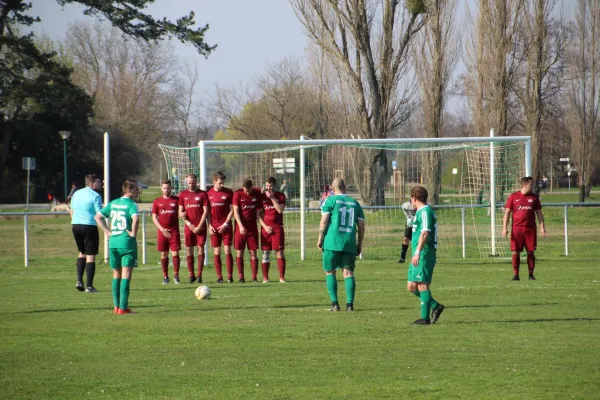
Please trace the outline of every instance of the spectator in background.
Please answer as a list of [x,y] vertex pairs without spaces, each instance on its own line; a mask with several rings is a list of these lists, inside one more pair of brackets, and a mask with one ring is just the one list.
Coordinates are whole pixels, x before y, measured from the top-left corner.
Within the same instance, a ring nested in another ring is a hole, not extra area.
[[74,194],[78,189],[74,180],[72,183],[72,185],[71,190],[65,201],[68,205],[70,203],[71,199]]

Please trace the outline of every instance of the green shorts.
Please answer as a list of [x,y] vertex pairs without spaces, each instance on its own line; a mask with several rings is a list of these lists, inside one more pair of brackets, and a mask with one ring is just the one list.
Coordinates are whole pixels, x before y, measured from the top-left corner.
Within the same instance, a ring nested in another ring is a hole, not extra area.
[[416,267],[409,263],[408,276],[408,282],[420,282],[430,284],[432,280],[433,273],[436,262],[436,254],[422,254]]
[[326,271],[333,271],[342,268],[354,271],[355,265],[356,254],[354,253],[338,251],[324,250],[322,259],[323,261],[323,269]]
[[123,267],[134,268],[132,267],[137,267],[137,249],[128,249],[112,248],[109,249],[110,255],[110,265],[111,269],[119,269]]

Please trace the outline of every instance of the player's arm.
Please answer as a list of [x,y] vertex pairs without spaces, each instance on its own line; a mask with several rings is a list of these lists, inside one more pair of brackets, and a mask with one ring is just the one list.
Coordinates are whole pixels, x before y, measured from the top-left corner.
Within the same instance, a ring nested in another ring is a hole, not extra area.
[[207,217],[209,213],[209,207],[206,205],[204,205],[203,208],[203,214],[197,227],[195,228],[201,229],[206,223]]
[[535,211],[537,217],[540,224],[540,234],[544,237],[548,236],[547,235],[547,231],[546,231],[544,219],[541,209],[539,209]]
[[178,206],[178,213],[179,217],[185,221],[186,220],[186,216],[184,208],[182,204],[180,203]]
[[422,229],[419,238],[415,252],[414,251],[413,257],[411,261],[412,265],[417,266],[418,266],[419,261],[420,257],[420,254],[430,233],[430,231],[428,230]]
[[266,232],[270,234],[273,233],[273,229],[268,225],[264,222],[263,215],[263,210],[261,209],[257,209],[256,212],[256,216],[258,221],[261,226]]
[[128,232],[130,236],[134,238],[136,237],[139,226],[139,216],[138,214],[134,214],[131,218],[132,218],[132,228],[131,232]]
[[240,210],[238,206],[234,204],[233,207],[235,218],[239,229],[239,233],[242,234],[242,235],[246,233],[246,230],[242,222]]
[[357,244],[357,255],[360,255],[362,252],[362,245],[364,237],[365,230],[365,226],[364,219],[358,219],[357,222],[357,231],[358,235]]
[[503,218],[503,226],[502,235],[505,237],[509,236],[508,235],[508,224],[510,217],[512,213],[512,210],[508,208],[506,208],[505,211]]
[[319,226],[319,234],[318,238],[317,247],[323,252],[324,236],[326,231],[329,224],[330,218],[330,214],[328,211],[327,213],[323,213],[321,219]]
[[271,200],[276,211],[280,214],[284,211],[285,205],[285,199],[283,203],[280,203],[277,198],[273,193],[271,199]]
[[97,212],[94,218],[95,218],[96,221],[99,228],[100,227],[108,238],[111,236],[111,232],[107,226],[105,217],[102,212]]

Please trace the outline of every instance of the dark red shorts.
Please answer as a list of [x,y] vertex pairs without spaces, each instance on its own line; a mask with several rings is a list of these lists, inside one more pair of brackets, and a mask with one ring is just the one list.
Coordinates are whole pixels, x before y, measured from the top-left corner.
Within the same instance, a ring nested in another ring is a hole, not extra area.
[[234,235],[234,248],[241,251],[245,250],[247,245],[248,250],[258,250],[258,230],[247,230],[245,235],[240,234],[238,228],[237,230],[237,226]]
[[284,250],[284,240],[285,238],[284,229],[281,225],[277,227],[272,227],[274,233],[269,234],[263,229],[261,229],[261,249],[269,251],[272,250],[276,251],[280,250]]
[[170,229],[171,236],[169,239],[164,236],[161,231],[157,231],[157,249],[159,252],[163,252],[171,250],[172,251],[179,251],[181,248],[180,230],[176,229]]
[[232,229],[230,225],[223,233],[216,232],[216,233],[211,235],[211,245],[213,248],[217,248],[221,246],[221,244],[225,245],[226,246],[231,246],[232,242]]
[[522,252],[524,247],[528,251],[535,251],[537,246],[537,228],[535,227],[531,228],[518,226],[513,226],[511,233],[511,239],[510,241],[511,251]]
[[197,234],[193,233],[191,229],[186,225],[184,230],[185,244],[186,247],[191,247],[195,246],[202,247],[206,244],[207,233],[206,229],[200,230]]

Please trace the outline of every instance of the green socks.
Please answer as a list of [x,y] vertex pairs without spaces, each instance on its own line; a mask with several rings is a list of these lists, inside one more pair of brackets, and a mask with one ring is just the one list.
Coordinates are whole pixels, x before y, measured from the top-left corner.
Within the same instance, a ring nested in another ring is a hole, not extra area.
[[112,281],[112,291],[114,307],[119,307],[119,295],[121,279],[113,278]]
[[337,294],[337,284],[336,275],[332,274],[327,274],[326,277],[326,284],[329,295],[332,302],[336,302],[338,301]]
[[416,297],[420,299],[421,298],[420,293],[418,290],[416,290],[413,292],[411,293],[416,296]]
[[354,276],[350,276],[352,277],[345,278],[345,289],[347,297],[347,303],[352,304],[353,304],[355,293],[355,281]]
[[120,304],[119,308],[125,311],[128,307],[128,301],[130,289],[130,279],[121,279],[120,286]]
[[431,294],[429,290],[425,291],[420,292],[421,304],[421,318],[427,320],[431,319],[430,318],[430,314],[432,303],[432,299]]

